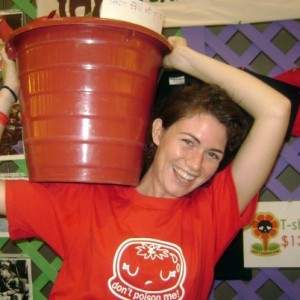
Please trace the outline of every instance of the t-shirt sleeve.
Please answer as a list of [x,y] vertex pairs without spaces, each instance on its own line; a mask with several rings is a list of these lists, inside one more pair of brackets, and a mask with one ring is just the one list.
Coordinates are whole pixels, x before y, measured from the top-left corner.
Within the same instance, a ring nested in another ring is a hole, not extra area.
[[[41,239],[51,246],[62,258],[70,245],[66,244],[73,239],[69,236],[76,235],[76,224],[78,224],[76,217],[80,211],[82,202],[77,201],[79,192],[75,189],[70,190],[69,186],[62,184],[51,184],[29,183],[26,181],[9,181],[6,181],[6,210],[9,227],[9,233],[12,240],[35,237]],[[69,238],[65,239],[68,234]]]

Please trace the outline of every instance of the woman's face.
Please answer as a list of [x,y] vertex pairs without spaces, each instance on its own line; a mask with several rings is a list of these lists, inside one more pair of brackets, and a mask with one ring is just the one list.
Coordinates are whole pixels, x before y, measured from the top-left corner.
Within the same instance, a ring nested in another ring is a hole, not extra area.
[[201,114],[179,120],[170,127],[164,130],[160,119],[156,119],[153,124],[153,141],[158,147],[153,163],[150,168],[146,178],[146,189],[144,192],[153,196],[174,198],[184,196],[209,180],[215,173],[223,157],[227,141],[227,135],[225,126],[220,123],[216,118],[208,114]]

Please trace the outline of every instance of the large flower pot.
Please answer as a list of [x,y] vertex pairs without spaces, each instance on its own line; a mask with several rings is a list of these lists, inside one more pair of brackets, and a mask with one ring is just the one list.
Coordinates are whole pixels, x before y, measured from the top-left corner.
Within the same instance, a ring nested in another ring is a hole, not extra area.
[[16,30],[9,39],[6,46],[9,56],[16,59],[21,85],[21,102],[26,158],[30,180],[40,182],[89,182],[134,185],[138,183],[143,161],[143,154],[151,107],[155,96],[162,57],[170,51],[170,46],[162,36],[146,28],[126,22],[96,18],[70,17],[71,18],[44,19],[38,20]]

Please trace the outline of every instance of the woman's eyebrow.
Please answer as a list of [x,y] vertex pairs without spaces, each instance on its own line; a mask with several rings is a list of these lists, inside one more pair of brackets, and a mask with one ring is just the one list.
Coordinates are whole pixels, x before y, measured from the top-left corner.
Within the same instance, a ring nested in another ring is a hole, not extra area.
[[201,144],[200,140],[195,136],[193,134],[186,132],[180,132],[180,134],[189,136],[191,138],[197,142],[199,144]]
[[[200,146],[201,142],[197,137],[190,133],[185,132],[181,132],[179,133],[183,135],[187,135],[191,138],[198,144],[199,144]],[[209,150],[216,152],[217,152],[224,155],[224,151],[216,148],[213,148]]]

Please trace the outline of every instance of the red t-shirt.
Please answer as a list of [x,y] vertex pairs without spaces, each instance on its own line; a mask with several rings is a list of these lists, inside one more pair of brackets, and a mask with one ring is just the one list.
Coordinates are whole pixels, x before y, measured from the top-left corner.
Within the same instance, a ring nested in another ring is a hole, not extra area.
[[255,210],[257,196],[241,217],[238,212],[236,195],[230,166],[223,171],[217,174],[210,185],[199,189],[188,197],[177,199],[157,198],[141,195],[132,187],[89,184],[33,184],[26,181],[7,181],[6,188],[7,214],[11,239],[33,237],[42,238],[63,260],[63,264],[51,293],[50,299],[107,299],[186,299],[190,300],[207,299],[213,279],[213,272],[216,262],[237,232],[250,221]]

